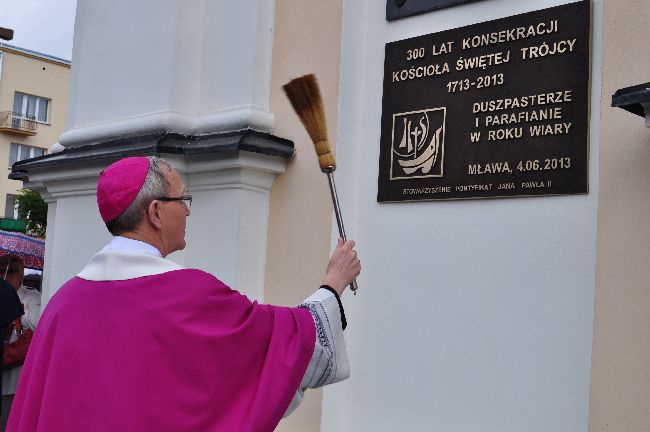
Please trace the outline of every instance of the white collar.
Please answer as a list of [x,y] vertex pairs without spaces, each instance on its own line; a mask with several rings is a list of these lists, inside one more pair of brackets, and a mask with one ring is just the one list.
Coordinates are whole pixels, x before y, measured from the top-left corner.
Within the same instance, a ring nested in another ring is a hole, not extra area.
[[83,279],[94,281],[104,281],[127,280],[140,277],[160,274],[175,270],[183,269],[183,267],[171,261],[161,257],[159,251],[154,247],[146,243],[122,237],[114,237],[113,241],[102,250],[91,258],[87,264],[77,276]]
[[103,248],[101,252],[111,251],[136,252],[144,253],[162,258],[160,251],[152,245],[142,241],[120,236],[114,236],[110,243]]

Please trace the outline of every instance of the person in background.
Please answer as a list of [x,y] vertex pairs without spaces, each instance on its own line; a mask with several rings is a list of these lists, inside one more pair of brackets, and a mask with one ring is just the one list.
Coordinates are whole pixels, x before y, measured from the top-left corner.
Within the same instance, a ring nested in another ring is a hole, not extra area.
[[[41,302],[41,295],[38,291],[22,286],[24,271],[24,266],[23,261],[20,257],[13,255],[0,256],[0,274],[5,281],[12,287],[24,309],[21,321],[23,328],[35,329],[40,316]],[[22,368],[22,364],[2,371],[2,412],[0,418],[0,429],[4,431]],[[17,334],[12,334],[8,342],[14,342],[17,338]],[[3,337],[6,332],[2,332]]]
[[[0,335],[5,335],[8,326],[24,313],[22,305],[16,291],[9,283],[2,279],[0,279]],[[0,347],[0,359],[2,359],[4,354],[4,336]],[[0,415],[5,416],[9,414],[3,412],[1,404],[0,405]],[[0,373],[0,387],[2,387],[2,373]]]
[[192,199],[177,172],[163,158],[151,157],[128,157],[108,166],[99,176],[97,191],[98,212],[114,239],[90,260],[79,274],[64,284],[51,298],[36,331],[21,376],[8,423],[7,432],[107,432],[122,431],[269,432],[301,402],[304,391],[348,378],[349,366],[343,331],[346,321],[340,296],[362,269],[352,241],[340,241],[325,270],[321,286],[298,307],[281,307],[253,302],[205,271],[183,267],[165,257],[185,248],[185,232]]

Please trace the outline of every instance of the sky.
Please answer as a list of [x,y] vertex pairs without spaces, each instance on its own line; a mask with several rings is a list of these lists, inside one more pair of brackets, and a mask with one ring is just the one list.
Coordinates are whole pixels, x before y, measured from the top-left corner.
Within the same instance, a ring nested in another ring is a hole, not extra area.
[[0,27],[14,29],[14,38],[10,41],[0,40],[1,42],[68,60],[71,60],[76,4],[76,0],[0,0]]

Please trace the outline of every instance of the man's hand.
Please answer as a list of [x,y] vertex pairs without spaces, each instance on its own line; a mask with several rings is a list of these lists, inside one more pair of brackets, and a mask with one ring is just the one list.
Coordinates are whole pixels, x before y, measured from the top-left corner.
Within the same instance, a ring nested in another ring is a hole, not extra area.
[[331,287],[340,295],[344,292],[345,288],[360,274],[361,268],[360,261],[357,256],[357,252],[354,250],[355,242],[352,240],[345,242],[340,238],[338,244],[328,264],[325,276],[322,283]]

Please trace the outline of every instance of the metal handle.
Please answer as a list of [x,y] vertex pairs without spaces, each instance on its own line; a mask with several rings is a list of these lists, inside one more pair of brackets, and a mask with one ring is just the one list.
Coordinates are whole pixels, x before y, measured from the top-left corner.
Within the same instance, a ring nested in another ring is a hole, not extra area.
[[[344,241],[347,241],[345,230],[342,217],[339,203],[334,179],[333,174],[335,167],[330,167],[328,170],[323,170],[327,175],[329,183],[335,213],[340,236]],[[350,285],[350,289],[355,295],[358,288],[355,278]]]

